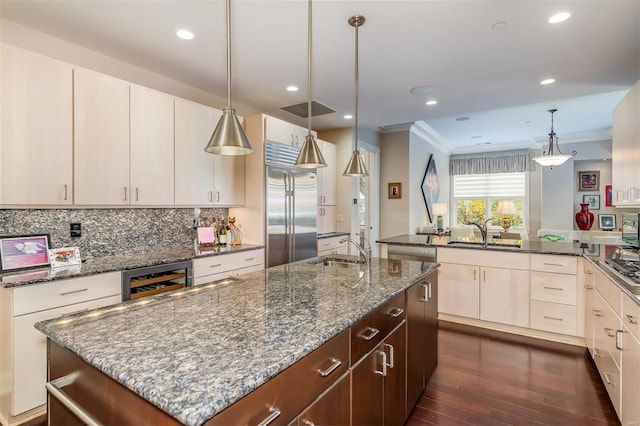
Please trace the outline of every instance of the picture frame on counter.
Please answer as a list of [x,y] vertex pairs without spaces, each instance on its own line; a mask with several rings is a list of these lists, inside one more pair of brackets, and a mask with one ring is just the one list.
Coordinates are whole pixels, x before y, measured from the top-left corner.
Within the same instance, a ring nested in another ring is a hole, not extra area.
[[610,207],[614,206],[613,205],[612,200],[612,185],[606,185],[605,188],[605,206]]
[[598,216],[598,220],[599,228],[603,230],[612,230],[616,228],[616,218],[615,214],[599,214]]
[[0,236],[0,271],[6,271],[31,268],[42,266],[47,266],[50,264],[49,257],[49,234],[33,234],[29,235]]
[[64,247],[62,248],[50,249],[49,254],[50,264],[52,268],[60,267],[64,267],[81,264],[81,259],[79,249],[78,247]]
[[600,175],[600,171],[578,171],[578,191],[599,191]]
[[583,195],[583,203],[588,205],[589,210],[600,210],[600,195],[595,195],[591,194],[593,195]]

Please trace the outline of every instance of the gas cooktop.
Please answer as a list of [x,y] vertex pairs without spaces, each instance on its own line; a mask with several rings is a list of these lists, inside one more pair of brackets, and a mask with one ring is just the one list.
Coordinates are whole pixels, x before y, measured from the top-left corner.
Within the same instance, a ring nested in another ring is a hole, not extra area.
[[640,286],[640,261],[636,260],[632,260],[616,259],[609,258],[604,261],[608,265],[617,272],[635,285]]

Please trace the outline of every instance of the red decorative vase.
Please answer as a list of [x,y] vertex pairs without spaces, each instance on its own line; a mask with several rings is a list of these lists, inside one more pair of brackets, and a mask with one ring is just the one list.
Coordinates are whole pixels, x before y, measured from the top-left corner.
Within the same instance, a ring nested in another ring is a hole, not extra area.
[[590,230],[593,224],[594,220],[594,214],[588,210],[589,204],[584,204],[580,203],[581,209],[575,216],[576,222],[580,230]]

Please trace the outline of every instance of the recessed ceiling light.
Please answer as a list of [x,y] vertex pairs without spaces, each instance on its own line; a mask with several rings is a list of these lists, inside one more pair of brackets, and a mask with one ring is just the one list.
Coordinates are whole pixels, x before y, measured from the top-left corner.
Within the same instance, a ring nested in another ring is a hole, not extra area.
[[550,79],[545,79],[541,81],[540,82],[541,85],[546,85],[554,83],[556,80],[552,78],[548,78]]
[[473,135],[475,136],[471,136],[471,138],[475,139],[482,138],[482,136],[480,135]]
[[416,95],[423,95],[431,93],[435,90],[434,87],[430,86],[417,86],[410,89],[410,93]]
[[461,116],[463,117],[459,117],[454,120],[458,121],[466,121],[470,120],[470,118],[465,116]]
[[504,22],[497,22],[493,24],[492,27],[493,30],[501,30],[505,28],[506,27],[506,23]]
[[184,40],[191,40],[194,38],[194,34],[191,32],[187,30],[183,29],[176,31],[177,38],[178,37]]
[[436,105],[438,103],[437,100],[428,100],[427,102],[426,100],[426,105],[432,106],[430,105]]
[[552,24],[559,23],[567,20],[571,16],[570,12],[565,11],[552,15],[548,20],[548,22]]
[[297,92],[299,90],[297,86],[293,85],[288,85],[290,86],[287,86],[286,90],[290,92]]
[[347,119],[348,120],[353,118],[354,117],[350,114],[346,114],[345,116],[344,114],[344,119]]

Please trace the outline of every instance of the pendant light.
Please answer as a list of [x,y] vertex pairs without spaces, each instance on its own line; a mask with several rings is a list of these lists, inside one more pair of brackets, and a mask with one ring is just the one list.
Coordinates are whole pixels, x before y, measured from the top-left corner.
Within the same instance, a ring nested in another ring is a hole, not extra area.
[[308,134],[295,162],[295,166],[301,168],[317,168],[326,167],[327,164],[319,148],[315,139],[312,134],[311,126],[312,116],[312,0],[308,0],[308,5],[308,118]]
[[231,99],[231,38],[230,29],[231,23],[230,16],[231,12],[230,0],[226,0],[226,19],[227,85],[227,105],[223,110],[223,114],[218,123],[207,145],[204,150],[209,153],[220,155],[227,155],[232,156],[249,154],[253,152],[252,148],[232,106]]
[[355,93],[354,132],[355,148],[343,174],[344,176],[357,177],[365,177],[369,175],[363,160],[359,152],[358,137],[358,52],[358,27],[365,24],[365,16],[355,15],[348,18],[348,23],[355,28]]
[[[553,122],[553,115],[558,109],[551,109],[547,111],[551,113],[551,130],[549,134],[549,144],[547,152],[543,151],[542,155],[534,157],[533,160],[542,166],[547,166],[551,167],[563,164],[565,162],[570,158],[576,155],[577,151],[573,150],[572,154],[563,154],[560,150],[558,144],[558,138],[554,131]],[[558,153],[554,153],[554,144],[556,149]]]

